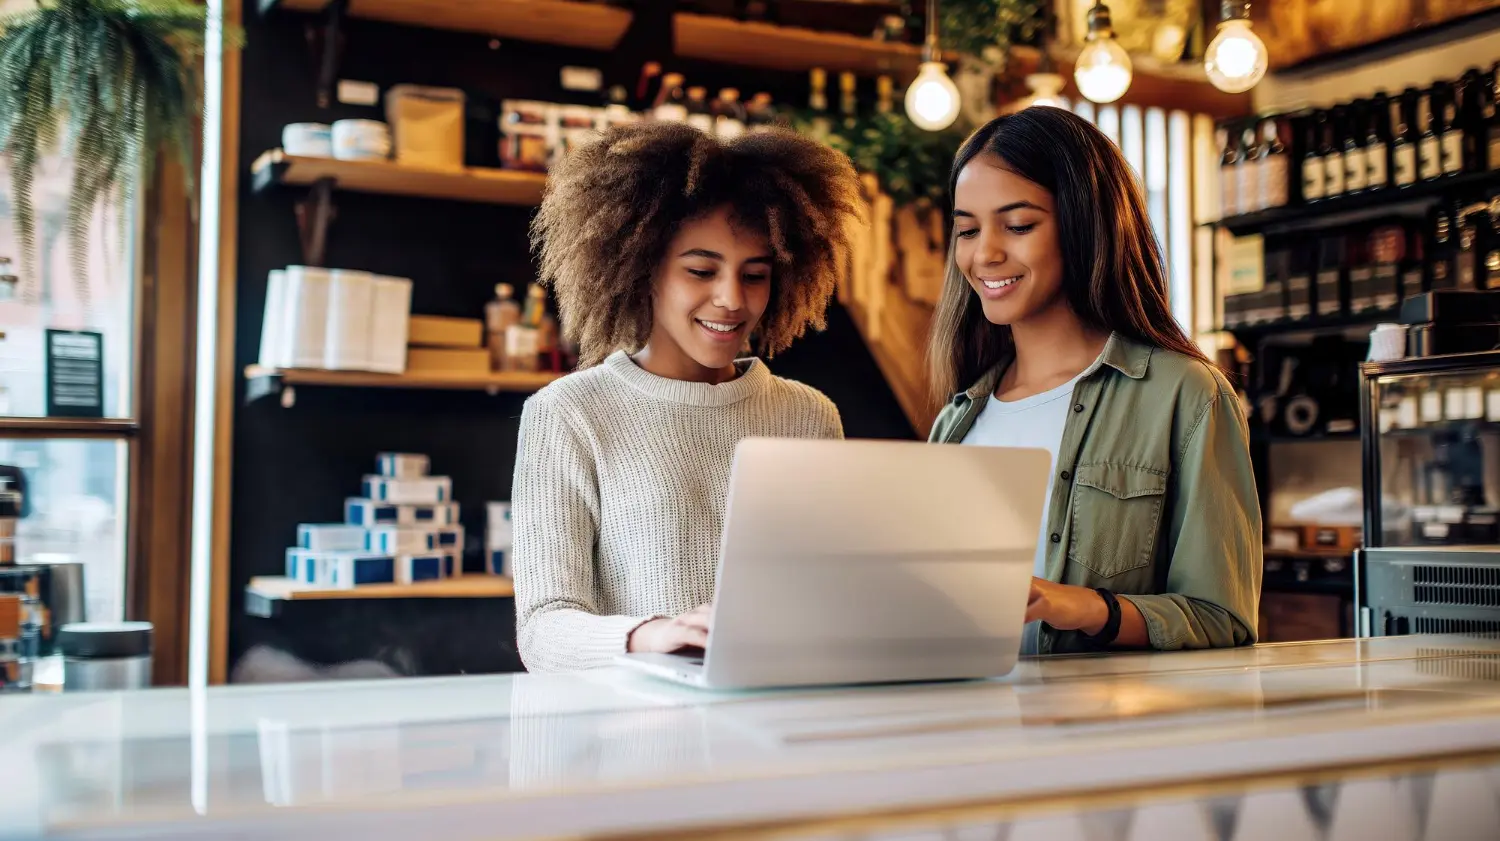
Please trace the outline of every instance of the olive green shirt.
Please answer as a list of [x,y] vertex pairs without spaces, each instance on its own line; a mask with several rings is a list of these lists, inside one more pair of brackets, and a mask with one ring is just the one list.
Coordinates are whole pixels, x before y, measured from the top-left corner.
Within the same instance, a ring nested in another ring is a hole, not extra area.
[[[1152,648],[1162,650],[1253,645],[1263,567],[1261,514],[1248,445],[1247,423],[1234,390],[1219,371],[1192,357],[1136,343],[1116,333],[1107,342],[1098,369],[1075,385],[1072,410],[1062,435],[1043,540],[1047,540],[1045,576],[1053,582],[1110,590],[1131,601],[1144,617]],[[961,443],[995,391],[1008,359],[967,391],[955,396],[936,419],[930,440],[942,443]],[[1038,653],[1051,654],[1088,650],[1081,633],[1041,626]]]

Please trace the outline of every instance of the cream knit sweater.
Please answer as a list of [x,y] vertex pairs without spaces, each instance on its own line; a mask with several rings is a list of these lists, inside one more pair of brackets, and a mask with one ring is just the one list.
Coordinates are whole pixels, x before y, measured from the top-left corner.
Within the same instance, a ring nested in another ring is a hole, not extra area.
[[719,385],[669,380],[643,371],[623,352],[616,352],[599,366],[567,376],[528,399],[523,411],[513,489],[513,563],[519,654],[530,671],[560,671],[605,666],[625,650],[628,633],[651,618],[676,615],[712,600],[730,470],[736,444],[745,437],[841,438],[843,429],[835,406],[811,387],[773,376],[758,359],[743,364],[740,377]]

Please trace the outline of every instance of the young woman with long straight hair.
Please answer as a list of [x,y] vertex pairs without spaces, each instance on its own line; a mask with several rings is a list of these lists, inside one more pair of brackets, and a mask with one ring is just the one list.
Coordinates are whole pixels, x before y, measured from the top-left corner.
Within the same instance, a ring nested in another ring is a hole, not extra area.
[[1164,266],[1137,180],[1115,145],[1092,125],[1061,108],[1031,107],[985,124],[961,146],[950,174],[955,223],[947,275],[933,325],[929,359],[934,392],[948,402],[934,425],[932,441],[972,445],[1040,447],[1054,455],[1028,610],[1023,654],[1045,654],[1128,647],[1164,650],[1253,644],[1262,571],[1261,518],[1243,413],[1231,385],[1175,322],[1168,304]]

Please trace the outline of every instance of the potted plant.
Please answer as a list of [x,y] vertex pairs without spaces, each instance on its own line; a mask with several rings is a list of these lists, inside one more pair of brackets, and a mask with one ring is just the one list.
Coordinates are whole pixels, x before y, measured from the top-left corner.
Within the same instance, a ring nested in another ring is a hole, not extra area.
[[55,152],[70,160],[73,170],[66,223],[74,269],[81,284],[86,264],[88,227],[99,200],[117,194],[128,204],[151,176],[156,156],[162,149],[177,153],[190,175],[194,133],[201,97],[198,64],[206,39],[207,7],[190,0],[37,0],[31,8],[0,18],[0,156],[6,157],[12,182],[12,202],[23,267],[34,264],[37,221],[31,187],[41,157]]

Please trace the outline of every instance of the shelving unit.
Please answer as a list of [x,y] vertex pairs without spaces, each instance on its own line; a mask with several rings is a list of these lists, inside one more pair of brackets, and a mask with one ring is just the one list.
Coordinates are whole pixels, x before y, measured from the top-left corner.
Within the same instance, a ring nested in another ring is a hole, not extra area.
[[905,78],[915,76],[921,60],[921,48],[910,44],[877,41],[872,38],[689,13],[676,13],[673,20],[675,52],[678,57],[782,71],[803,71],[822,66],[832,72],[845,71],[868,74],[886,73]]
[[547,177],[543,174],[490,168],[467,168],[450,170],[413,167],[392,161],[357,161],[289,155],[281,149],[273,149],[262,154],[252,166],[255,191],[263,191],[275,185],[314,186],[325,180],[331,181],[334,190],[505,205],[534,206],[540,203]]
[[1294,205],[1223,218],[1216,224],[1238,235],[1271,231],[1285,226],[1317,220],[1316,228],[1348,223],[1399,213],[1404,208],[1417,208],[1428,206],[1447,195],[1470,190],[1478,191],[1491,187],[1500,187],[1500,172],[1482,172],[1447,177],[1432,181],[1424,181],[1405,188],[1390,188],[1375,192],[1340,196],[1311,203]]
[[[350,17],[428,28],[465,32],[595,50],[611,50],[618,44],[634,18],[630,11],[597,3],[572,2],[568,0],[342,0]],[[327,13],[340,4],[341,0],[259,0],[261,13],[268,13],[278,9],[310,13]]]
[[252,187],[259,194],[278,186],[308,187],[309,195],[298,202],[296,209],[305,265],[323,266],[328,228],[334,215],[332,194],[335,190],[478,203],[524,206],[539,205],[546,183],[545,174],[487,168],[437,169],[414,167],[391,161],[356,161],[288,155],[283,149],[272,149],[260,155],[252,165]]
[[329,602],[363,600],[420,599],[508,599],[514,597],[514,584],[508,576],[472,574],[452,578],[408,584],[387,584],[367,585],[346,589],[324,589],[301,584],[282,576],[253,576],[245,590],[245,612],[249,615],[262,618],[275,618],[288,602]]
[[299,386],[347,388],[376,388],[481,391],[491,394],[507,393],[532,393],[559,379],[563,374],[548,372],[501,372],[483,375],[445,375],[414,373],[397,374],[311,369],[271,369],[252,364],[244,372],[247,382],[247,402],[252,402],[274,395],[280,395],[282,405],[288,407],[295,404],[295,388]]

